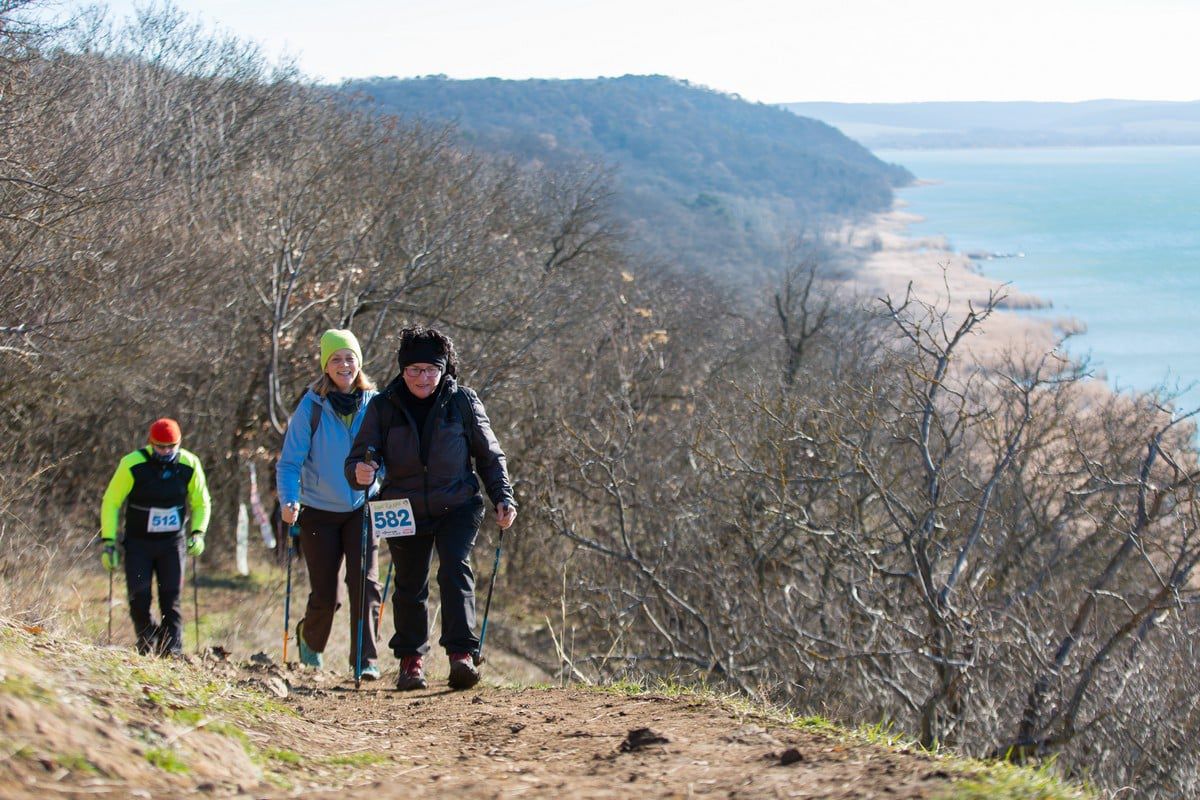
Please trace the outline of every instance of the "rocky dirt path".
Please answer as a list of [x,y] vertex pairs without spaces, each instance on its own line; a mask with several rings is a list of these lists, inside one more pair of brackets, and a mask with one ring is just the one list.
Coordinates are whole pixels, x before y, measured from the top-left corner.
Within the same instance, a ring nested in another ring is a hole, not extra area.
[[[945,793],[957,774],[941,760],[925,754],[898,751],[794,727],[710,697],[623,693],[576,688],[507,688],[488,686],[464,692],[448,692],[443,682],[434,682],[428,690],[402,693],[374,683],[356,691],[350,682],[340,685],[296,675],[287,703],[297,711],[302,728],[289,737],[297,755],[294,786],[277,796],[301,794],[309,798],[399,798],[408,796],[594,798],[680,798],[697,796],[765,798],[931,798]],[[311,774],[302,764],[329,758],[331,754],[363,765],[331,786],[326,782],[335,775]]]
[[[0,625],[0,798],[209,797],[381,800],[419,796],[465,798],[935,798],[951,796],[976,767],[971,763],[863,741],[815,723],[806,727],[716,696],[485,684],[461,693],[446,689],[444,660],[433,663],[430,689],[403,693],[393,690],[394,669],[358,690],[340,673],[258,663],[236,663],[221,655],[183,660],[142,658],[121,647],[95,647],[12,624]],[[495,682],[506,670],[489,663],[486,678]]]

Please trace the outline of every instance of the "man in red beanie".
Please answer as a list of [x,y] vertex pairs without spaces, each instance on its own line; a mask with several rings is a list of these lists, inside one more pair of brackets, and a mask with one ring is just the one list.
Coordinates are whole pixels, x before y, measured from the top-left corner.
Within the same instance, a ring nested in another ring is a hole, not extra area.
[[[140,653],[182,654],[183,623],[180,600],[186,555],[200,556],[204,550],[204,536],[209,520],[211,503],[202,466],[195,454],[181,448],[181,427],[174,419],[162,418],[153,422],[149,430],[149,445],[123,456],[104,494],[101,512],[102,565],[111,572],[119,565],[121,556],[117,541],[121,507],[125,505],[125,570],[129,606]],[[151,612],[152,582],[157,577],[161,625],[153,620]]]

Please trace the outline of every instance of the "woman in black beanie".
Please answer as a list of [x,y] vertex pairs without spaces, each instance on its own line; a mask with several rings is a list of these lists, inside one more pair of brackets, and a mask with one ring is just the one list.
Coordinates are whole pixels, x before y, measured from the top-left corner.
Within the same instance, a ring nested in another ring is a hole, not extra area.
[[[370,511],[376,535],[386,536],[396,572],[392,604],[396,632],[388,644],[402,663],[397,688],[404,690],[425,688],[424,657],[429,651],[428,592],[433,549],[440,559],[437,577],[442,601],[442,631],[439,642],[450,658],[450,688],[467,689],[480,680],[474,658],[480,645],[475,632],[474,578],[469,558],[486,510],[475,471],[481,476],[499,527],[507,530],[517,515],[505,459],[482,404],[475,392],[458,384],[456,356],[452,340],[434,328],[412,327],[401,330],[398,357],[401,373],[369,403],[363,422],[344,466],[350,484],[361,489],[372,485],[381,462],[385,477]],[[369,450],[374,454],[374,463],[367,460]]]

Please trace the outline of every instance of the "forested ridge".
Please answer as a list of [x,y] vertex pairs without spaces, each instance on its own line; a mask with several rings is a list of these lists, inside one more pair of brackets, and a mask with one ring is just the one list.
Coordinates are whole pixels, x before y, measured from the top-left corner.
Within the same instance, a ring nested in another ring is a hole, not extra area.
[[372,99],[381,111],[398,113],[407,118],[454,123],[463,143],[473,148],[560,167],[583,159],[615,167],[616,211],[633,230],[633,239],[644,252],[717,273],[757,272],[764,262],[777,264],[780,255],[805,224],[812,227],[889,208],[893,188],[913,180],[904,168],[882,162],[863,147],[824,123],[668,77],[628,75],[590,80],[452,80],[437,76],[411,79],[379,78],[346,82],[341,90]]
[[382,114],[265,63],[254,46],[209,35],[172,10],[146,13],[131,27],[48,30],[22,17],[22,3],[5,5],[0,35],[0,568],[0,615],[53,621],[61,587],[98,568],[95,535],[100,495],[119,456],[143,442],[149,420],[172,415],[208,470],[216,508],[206,560],[229,559],[236,504],[247,495],[247,465],[269,476],[292,403],[317,370],[316,337],[329,326],[358,332],[368,372],[383,381],[395,374],[395,333],[403,323],[432,323],[455,337],[467,383],[483,397],[513,474],[522,516],[505,550],[505,624],[538,628],[556,645],[536,654],[573,681],[607,681],[631,677],[700,683],[853,722],[878,722],[930,746],[1025,762],[1045,761],[1124,797],[1169,798],[1200,794],[1200,678],[1197,674],[1194,571],[1200,552],[1193,423],[1159,396],[1100,393],[1058,354],[1017,353],[1003,362],[974,363],[962,344],[986,332],[992,302],[958,315],[914,297],[850,299],[823,272],[828,247],[812,236],[796,242],[791,259],[760,284],[734,291],[666,258],[645,259],[624,233],[604,165],[518,161],[463,147],[452,128]]

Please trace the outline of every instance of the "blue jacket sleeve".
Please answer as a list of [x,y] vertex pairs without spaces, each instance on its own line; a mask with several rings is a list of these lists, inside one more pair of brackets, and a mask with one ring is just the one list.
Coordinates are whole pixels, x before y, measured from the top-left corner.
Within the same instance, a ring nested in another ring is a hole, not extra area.
[[276,472],[277,492],[281,506],[300,502],[301,478],[302,467],[308,456],[312,441],[311,430],[312,413],[320,413],[320,406],[311,399],[310,393],[306,393],[299,403],[288,424]]

